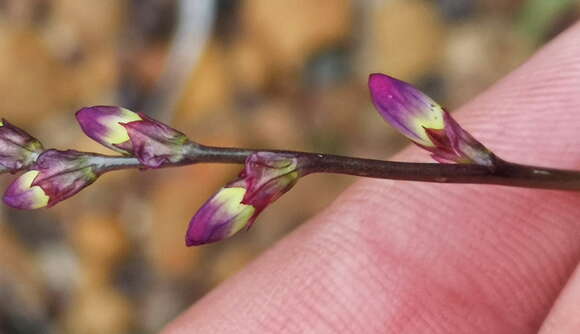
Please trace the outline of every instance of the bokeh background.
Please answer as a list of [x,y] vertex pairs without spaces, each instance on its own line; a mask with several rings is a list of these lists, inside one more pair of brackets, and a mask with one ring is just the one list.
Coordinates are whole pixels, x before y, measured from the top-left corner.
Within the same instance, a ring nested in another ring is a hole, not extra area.
[[[199,142],[214,145],[306,150],[384,159],[406,143],[377,116],[369,101],[366,83],[369,72],[384,72],[411,82],[452,109],[467,101],[524,61],[542,44],[574,22],[580,14],[580,1],[568,0],[240,0],[0,0],[0,115],[36,135],[47,147],[68,148],[106,153],[104,149],[83,136],[74,119],[74,112],[85,105],[114,104],[145,112],[169,122]],[[188,221],[205,199],[239,172],[239,166],[201,165],[154,171],[122,171],[106,175],[81,193],[49,210],[23,212],[0,206],[0,333],[154,333],[176,315],[334,199],[355,178],[329,175],[310,176],[262,214],[251,231],[219,244],[195,248],[184,247],[184,234]],[[5,186],[12,177],[4,176],[0,182]]]

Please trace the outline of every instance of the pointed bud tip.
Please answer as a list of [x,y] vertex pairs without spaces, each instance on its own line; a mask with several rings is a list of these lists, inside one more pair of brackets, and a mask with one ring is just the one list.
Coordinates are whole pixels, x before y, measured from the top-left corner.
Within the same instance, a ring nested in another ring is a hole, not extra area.
[[97,106],[84,107],[80,109],[75,113],[75,117],[80,121],[93,121],[100,118],[100,117],[114,115],[119,115],[119,116],[123,114],[123,110],[130,111],[130,110],[117,106],[95,105]]
[[186,236],[186,245],[189,246],[201,245],[218,241],[231,237],[249,224],[254,217],[255,209],[253,206],[242,203],[246,192],[246,188],[236,187],[224,187],[219,191],[204,204],[190,221]]
[[369,75],[368,84],[372,96],[380,97],[384,97],[386,96],[397,101],[402,101],[412,98],[415,94],[414,98],[421,98],[424,94],[410,84],[406,82],[381,73],[374,73]]
[[434,129],[439,130],[445,127],[444,119],[443,115],[444,111],[436,102],[416,88],[405,82],[383,74],[375,73],[369,76],[369,87],[373,103],[381,116],[389,123],[404,135],[411,140],[422,146],[430,147],[435,146],[424,129]]
[[4,195],[3,200],[8,206],[19,209],[24,209],[29,210],[42,208],[47,206],[50,198],[41,187],[32,185],[40,171],[36,170],[30,170],[16,178],[10,186],[7,189]]
[[121,123],[126,123],[143,120],[140,115],[127,109],[116,106],[94,106],[83,108],[76,112],[75,116],[83,131],[89,137],[103,145],[118,152],[126,154],[131,153],[119,146],[125,144],[130,140],[126,130]]
[[406,84],[406,83],[393,77],[380,73],[373,73],[369,75],[369,77],[368,82],[370,87],[379,89],[381,88],[388,87],[395,84]]

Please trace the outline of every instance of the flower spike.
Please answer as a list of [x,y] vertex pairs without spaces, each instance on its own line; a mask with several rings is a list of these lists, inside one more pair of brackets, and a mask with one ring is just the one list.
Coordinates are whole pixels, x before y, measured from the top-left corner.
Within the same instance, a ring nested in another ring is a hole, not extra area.
[[239,178],[222,188],[203,205],[191,220],[186,235],[186,242],[187,246],[199,245],[219,241],[232,236],[244,228],[249,229],[257,217],[268,205],[276,200],[294,186],[301,175],[301,164],[298,158],[292,155],[267,152],[257,152],[247,158],[244,170],[240,173]]
[[81,109],[76,114],[77,119],[83,130],[88,136],[103,145],[126,155],[133,155],[139,159],[141,163],[150,168],[157,168],[165,163],[175,163],[183,160],[187,152],[198,145],[189,140],[184,134],[168,126],[141,113],[136,113],[124,108],[113,106],[95,106]]
[[475,139],[467,132],[452,118],[450,114],[425,94],[409,84],[383,74],[376,73],[369,76],[369,87],[372,100],[376,108],[384,119],[409,139],[419,146],[431,152],[434,159],[443,163],[471,163],[489,166],[493,165],[494,156],[492,152]]
[[43,150],[43,146],[38,140],[19,128],[14,126],[5,120],[1,120],[0,123],[0,173],[8,172],[13,173],[20,170],[25,169],[33,164],[39,155]]
[[98,155],[88,154],[72,150],[62,151],[51,149],[41,153],[32,169],[21,175],[10,184],[4,195],[4,202],[11,207],[21,209],[35,209],[52,206],[59,202],[72,196],[87,186],[93,183],[102,172],[98,162]]

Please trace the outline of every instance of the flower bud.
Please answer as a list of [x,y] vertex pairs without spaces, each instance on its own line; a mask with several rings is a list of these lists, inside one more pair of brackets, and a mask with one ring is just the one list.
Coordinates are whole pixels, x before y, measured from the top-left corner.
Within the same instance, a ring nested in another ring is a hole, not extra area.
[[140,115],[122,107],[112,106],[94,106],[80,109],[75,116],[85,134],[94,140],[107,147],[123,154],[132,155],[132,148],[129,136],[126,129],[122,124],[142,120]]
[[8,205],[14,208],[25,209],[37,209],[47,206],[49,198],[41,187],[36,185],[32,185],[39,173],[39,170],[29,170],[17,178],[7,189],[4,196],[4,202]]
[[244,170],[240,173],[239,178],[222,188],[203,205],[191,220],[186,235],[186,242],[187,246],[199,245],[218,241],[232,236],[241,230],[250,227],[262,210],[292,188],[301,175],[299,160],[294,155],[265,152],[257,152],[247,158]]
[[150,168],[156,168],[165,163],[175,163],[183,160],[186,153],[197,144],[193,143],[182,133],[160,122],[140,113],[135,113],[125,108],[110,106],[97,106],[80,109],[76,115],[77,119],[83,130],[89,137],[110,148],[126,155],[133,155],[139,159],[141,163]]
[[429,97],[409,84],[386,75],[377,73],[369,75],[369,88],[373,102],[382,117],[400,132],[419,146],[431,152],[434,159],[440,162],[471,163],[489,166],[493,164],[494,157],[492,153],[463,129],[459,125],[450,114]]
[[22,130],[12,125],[5,120],[1,120],[0,123],[0,173],[7,172],[13,173],[26,168],[34,163],[38,156],[43,150],[42,144],[38,140]]
[[93,162],[94,155],[71,150],[63,151],[50,149],[40,155],[32,169],[19,176],[8,187],[4,195],[4,202],[9,206],[20,209],[35,209],[52,206],[59,202],[72,196],[95,181],[100,174],[99,165]]

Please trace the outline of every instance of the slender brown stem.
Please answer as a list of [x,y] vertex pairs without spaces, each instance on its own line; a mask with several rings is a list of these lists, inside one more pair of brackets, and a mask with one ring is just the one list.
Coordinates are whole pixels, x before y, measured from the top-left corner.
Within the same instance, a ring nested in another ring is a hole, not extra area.
[[[196,145],[190,151],[184,160],[178,163],[165,165],[161,167],[171,167],[187,165],[198,163],[226,163],[243,164],[249,155],[256,152],[271,152],[293,155],[301,161],[301,175],[316,173],[332,173],[375,178],[442,183],[485,184],[490,184],[523,187],[580,191],[580,171],[561,170],[513,163],[497,158],[493,167],[470,164],[410,163],[358,158],[335,155],[294,151],[264,150],[212,147]],[[144,168],[136,158],[102,156],[101,163],[105,170],[113,170],[131,168]]]
[[396,162],[322,155],[310,168],[312,172],[318,172],[335,173],[377,178],[427,182],[446,183],[489,184],[534,188],[569,190],[580,191],[580,172],[576,171],[562,170],[517,164],[498,159],[492,168],[473,164],[408,163],[402,162]]

